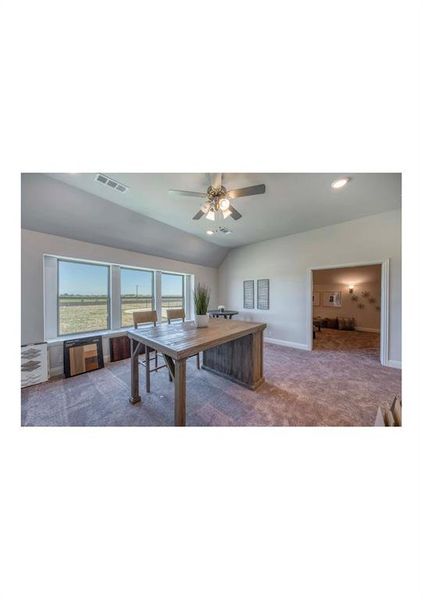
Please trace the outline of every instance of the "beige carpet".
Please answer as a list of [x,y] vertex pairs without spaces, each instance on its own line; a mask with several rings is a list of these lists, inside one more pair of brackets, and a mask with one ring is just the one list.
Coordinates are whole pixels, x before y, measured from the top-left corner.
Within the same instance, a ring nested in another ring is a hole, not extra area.
[[[254,392],[203,370],[196,370],[195,358],[188,361],[187,414],[187,426],[373,426],[378,405],[389,407],[395,395],[401,392],[401,370],[382,367],[379,362],[378,335],[359,332],[327,330],[317,334],[316,349],[310,352],[265,343],[264,363],[266,383]],[[152,375],[152,393],[146,394],[142,383],[143,404],[129,405],[129,361],[108,364],[104,369],[68,379],[59,379],[22,390],[22,426],[173,426],[173,388],[164,369]]]
[[320,332],[316,332],[316,337],[313,341],[313,350],[320,350],[341,351],[354,352],[364,350],[373,350],[372,354],[377,358],[380,348],[380,334],[376,333],[355,331],[351,331],[322,328]]

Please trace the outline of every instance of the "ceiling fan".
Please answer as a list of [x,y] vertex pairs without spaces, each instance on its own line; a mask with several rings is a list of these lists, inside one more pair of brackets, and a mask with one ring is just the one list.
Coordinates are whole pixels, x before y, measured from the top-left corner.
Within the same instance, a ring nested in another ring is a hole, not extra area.
[[232,206],[231,201],[239,197],[248,196],[265,193],[265,184],[260,184],[228,191],[222,184],[223,174],[215,174],[211,179],[211,183],[205,192],[201,192],[177,190],[169,190],[169,194],[198,197],[206,199],[198,212],[193,216],[193,220],[198,220],[205,215],[207,219],[214,221],[217,215],[222,214],[224,219],[230,216],[235,220],[241,219],[242,215]]

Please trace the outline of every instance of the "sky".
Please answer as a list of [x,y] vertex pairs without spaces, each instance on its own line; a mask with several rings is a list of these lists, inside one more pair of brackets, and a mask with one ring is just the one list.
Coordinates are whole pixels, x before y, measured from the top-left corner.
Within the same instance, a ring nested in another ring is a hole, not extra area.
[[[96,265],[63,261],[59,261],[59,295],[64,294],[99,295],[107,295],[108,287],[108,267],[101,265]],[[152,273],[148,272],[121,268],[121,295],[132,294],[147,295],[151,294],[152,284]],[[182,295],[182,277],[177,275],[162,274],[162,295]]]

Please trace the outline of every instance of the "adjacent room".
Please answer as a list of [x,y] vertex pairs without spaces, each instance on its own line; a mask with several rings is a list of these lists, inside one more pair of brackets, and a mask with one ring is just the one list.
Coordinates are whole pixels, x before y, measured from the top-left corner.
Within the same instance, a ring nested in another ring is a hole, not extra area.
[[381,318],[381,264],[350,267],[313,270],[313,350],[334,350],[356,352],[363,350],[371,351],[376,360],[382,362],[384,357],[380,358]]
[[21,426],[377,426],[401,425],[401,175],[396,173],[91,173],[22,173],[22,233]]

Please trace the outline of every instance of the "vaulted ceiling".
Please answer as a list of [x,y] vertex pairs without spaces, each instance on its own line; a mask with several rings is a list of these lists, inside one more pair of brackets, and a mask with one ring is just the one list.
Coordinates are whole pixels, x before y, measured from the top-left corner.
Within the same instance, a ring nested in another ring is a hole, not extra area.
[[219,266],[230,248],[310,230],[400,208],[401,204],[401,175],[393,173],[343,173],[352,179],[344,188],[335,191],[331,187],[331,182],[339,177],[340,173],[293,173],[229,173],[223,175],[223,183],[228,190],[263,183],[267,186],[265,194],[240,198],[233,201],[234,206],[243,216],[236,222],[230,217],[221,223],[232,230],[230,235],[216,234],[210,237],[206,233],[212,223],[203,217],[198,222],[191,219],[202,203],[201,198],[177,196],[171,196],[167,190],[174,189],[205,192],[210,182],[210,175],[197,173],[104,173],[130,188],[123,194],[96,182],[94,173],[23,174],[22,179],[22,226],[29,229],[209,266]]
[[22,178],[22,208],[21,219],[23,228],[64,237],[172,259],[206,266],[217,267],[222,261],[228,250],[198,237],[150,218],[94,195],[41,174],[24,174]]
[[234,206],[243,216],[238,222],[229,217],[223,223],[233,231],[230,235],[217,234],[209,237],[206,233],[212,223],[204,218],[193,222],[192,217],[199,209],[202,202],[201,198],[173,196],[168,193],[169,188],[205,192],[210,182],[210,175],[203,173],[105,173],[129,187],[128,193],[121,194],[95,181],[95,173],[74,174],[55,174],[51,176],[72,186],[103,198],[120,206],[165,223],[218,245],[229,248],[318,228],[394,209],[400,208],[400,194],[401,178],[399,174],[360,174],[342,173],[351,176],[351,182],[343,189],[333,190],[330,183],[341,175],[334,173],[317,174],[313,173],[229,173],[223,175],[223,183],[228,190],[263,183],[266,187],[266,194],[240,198],[233,201]]

